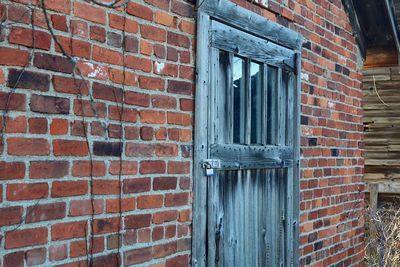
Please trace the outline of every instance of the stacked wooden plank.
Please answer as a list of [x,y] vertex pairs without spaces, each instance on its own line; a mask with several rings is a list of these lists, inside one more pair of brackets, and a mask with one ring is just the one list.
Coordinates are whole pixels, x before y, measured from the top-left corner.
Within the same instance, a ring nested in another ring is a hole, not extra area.
[[400,69],[396,67],[394,68],[384,68],[365,70],[363,81],[363,95],[365,156],[365,180],[369,183],[378,183],[378,191],[384,193],[400,193]]

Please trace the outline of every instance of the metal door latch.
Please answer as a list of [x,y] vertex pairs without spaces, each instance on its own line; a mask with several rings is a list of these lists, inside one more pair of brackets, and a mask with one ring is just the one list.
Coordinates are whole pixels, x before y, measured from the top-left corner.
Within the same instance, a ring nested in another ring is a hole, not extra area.
[[204,168],[206,173],[206,176],[214,176],[214,169],[216,169],[220,168],[221,164],[220,160],[216,159],[204,159],[202,163],[202,168]]

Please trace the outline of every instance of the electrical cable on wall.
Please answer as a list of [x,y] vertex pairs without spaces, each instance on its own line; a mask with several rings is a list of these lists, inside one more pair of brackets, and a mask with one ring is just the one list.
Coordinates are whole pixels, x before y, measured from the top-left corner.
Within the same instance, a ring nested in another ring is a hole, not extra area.
[[373,78],[374,88],[375,92],[379,99],[385,106],[390,107],[381,97],[378,92],[376,84],[375,76],[373,74]]

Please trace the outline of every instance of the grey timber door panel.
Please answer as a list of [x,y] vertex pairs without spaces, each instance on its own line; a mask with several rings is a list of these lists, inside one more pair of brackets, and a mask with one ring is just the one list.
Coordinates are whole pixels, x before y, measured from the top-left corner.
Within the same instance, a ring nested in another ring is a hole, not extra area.
[[207,142],[209,158],[218,163],[207,176],[207,266],[286,266],[290,265],[290,247],[287,243],[293,231],[287,221],[291,213],[287,200],[289,195],[288,186],[293,178],[293,115],[295,111],[294,102],[296,59],[295,51],[289,49],[215,21],[211,21],[210,44],[210,88]]
[[194,174],[193,211],[192,266],[235,266],[298,266],[299,173],[300,89],[301,48],[303,40],[301,36],[291,30],[266,19],[227,0],[203,0],[198,2],[197,44],[196,65],[196,96],[193,170]]
[[[210,223],[216,223],[210,226],[215,232],[215,236],[208,241],[215,243],[215,251],[209,251],[209,257],[208,266],[287,266],[285,262],[285,228],[284,213],[286,208],[281,196],[286,194],[285,189],[285,171],[273,169],[263,169],[259,170],[227,171],[220,172],[209,183],[210,197],[217,198],[211,201],[213,206],[210,210]],[[210,243],[208,250],[214,249],[214,245]]]

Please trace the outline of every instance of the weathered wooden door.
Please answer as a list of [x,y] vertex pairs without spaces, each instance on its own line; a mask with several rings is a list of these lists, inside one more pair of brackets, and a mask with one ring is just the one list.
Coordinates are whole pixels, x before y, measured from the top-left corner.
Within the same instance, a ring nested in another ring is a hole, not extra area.
[[203,167],[207,177],[207,266],[292,266],[292,255],[293,231],[296,218],[293,218],[293,165],[297,153],[294,149],[294,143],[297,133],[295,116],[298,116],[295,105],[296,89],[296,53],[292,50],[214,20],[211,23],[209,47],[210,65],[210,79],[208,105],[209,109],[207,133],[208,158],[203,159]]
[[300,81],[299,77],[301,57],[302,37],[297,33],[235,4],[229,0],[198,0],[196,80],[195,140],[194,145],[194,198],[192,250],[192,267],[221,266],[299,266],[298,247],[299,167]]

